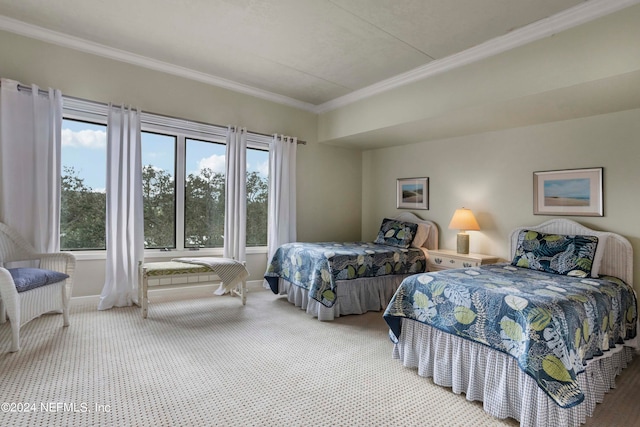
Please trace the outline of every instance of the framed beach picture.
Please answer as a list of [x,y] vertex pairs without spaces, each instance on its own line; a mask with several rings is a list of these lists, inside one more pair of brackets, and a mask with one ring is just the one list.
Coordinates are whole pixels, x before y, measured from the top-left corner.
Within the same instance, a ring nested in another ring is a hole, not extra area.
[[534,172],[534,214],[539,215],[601,216],[603,216],[603,168],[591,168],[589,169],[577,169],[553,171]]
[[428,201],[429,197],[429,178],[403,178],[401,179],[397,179],[397,208],[406,209],[429,209],[429,205]]

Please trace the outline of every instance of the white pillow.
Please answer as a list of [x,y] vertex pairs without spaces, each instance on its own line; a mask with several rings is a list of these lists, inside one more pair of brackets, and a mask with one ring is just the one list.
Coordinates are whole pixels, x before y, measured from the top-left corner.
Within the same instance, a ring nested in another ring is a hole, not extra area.
[[418,248],[422,247],[427,240],[430,232],[431,225],[426,224],[418,223],[417,231],[412,241],[410,246],[413,247]]
[[604,253],[608,238],[611,233],[605,232],[600,232],[595,235],[598,237],[598,242],[594,256],[593,263],[592,261],[591,276],[593,278],[599,278],[599,271],[601,266]]

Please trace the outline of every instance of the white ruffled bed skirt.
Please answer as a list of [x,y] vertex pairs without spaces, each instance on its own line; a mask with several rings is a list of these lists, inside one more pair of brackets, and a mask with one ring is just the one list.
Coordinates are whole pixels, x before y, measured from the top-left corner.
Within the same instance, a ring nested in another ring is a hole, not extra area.
[[417,369],[420,376],[432,378],[437,385],[449,387],[457,394],[465,393],[467,400],[483,401],[484,410],[495,417],[503,419],[510,417],[520,421],[520,426],[577,426],[585,422],[587,416],[591,416],[597,403],[601,403],[606,392],[615,386],[615,378],[633,358],[634,349],[619,345],[601,357],[590,361],[585,371],[578,376],[580,387],[586,399],[580,404],[568,409],[561,408],[540,389],[535,381],[521,370],[513,357],[457,336],[451,335],[414,320],[402,319],[402,330],[398,344],[394,345],[393,358],[401,359],[404,366]]
[[288,301],[322,321],[330,321],[342,315],[361,314],[370,311],[380,311],[385,309],[402,281],[407,275],[396,275],[371,278],[363,278],[336,282],[337,296],[336,303],[331,307],[327,307],[308,297],[308,291],[283,279],[279,279],[279,295],[287,295]]

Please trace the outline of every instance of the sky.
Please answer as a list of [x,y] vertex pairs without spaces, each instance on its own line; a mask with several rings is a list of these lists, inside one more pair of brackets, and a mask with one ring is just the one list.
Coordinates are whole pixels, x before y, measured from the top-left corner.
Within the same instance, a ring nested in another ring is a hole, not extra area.
[[416,191],[424,189],[422,184],[402,184],[402,190],[405,191]]
[[[85,185],[97,191],[104,191],[106,184],[106,126],[70,120],[63,120],[62,133],[62,170],[64,175],[64,167],[72,167],[78,172],[78,176],[84,179]],[[209,168],[215,172],[224,173],[225,163],[225,145],[192,140],[187,140],[186,167],[187,175],[198,172],[204,168]],[[153,134],[144,132],[142,139],[142,162],[144,166],[150,164],[157,168],[173,171],[175,162],[173,146],[175,138],[164,135]],[[267,151],[249,150],[247,156],[247,168],[249,172],[257,171],[264,177],[268,177],[268,155]]]
[[577,179],[547,180],[544,181],[544,197],[566,197],[584,199],[590,199],[590,180],[587,178],[579,178]]

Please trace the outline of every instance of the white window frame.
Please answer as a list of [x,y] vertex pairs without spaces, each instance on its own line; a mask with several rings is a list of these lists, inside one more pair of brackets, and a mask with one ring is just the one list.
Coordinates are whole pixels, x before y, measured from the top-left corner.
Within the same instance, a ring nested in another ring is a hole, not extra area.
[[175,177],[175,221],[175,248],[168,251],[164,249],[145,249],[145,256],[154,257],[162,256],[169,253],[171,257],[188,256],[192,256],[197,252],[198,256],[223,255],[223,248],[205,248],[193,249],[184,247],[185,211],[185,188],[186,172],[185,168],[186,148],[186,140],[190,139],[226,145],[226,135],[220,135],[190,130],[180,130],[173,127],[164,126],[159,124],[148,124],[143,122],[141,128],[142,132],[151,132],[159,134],[173,136],[176,138]]
[[[141,131],[151,132],[168,135],[176,136],[176,169],[175,173],[176,191],[176,248],[169,251],[161,249],[145,249],[144,254],[145,258],[171,258],[185,256],[221,256],[224,248],[206,248],[194,249],[184,248],[184,209],[185,155],[185,140],[189,138],[217,143],[226,144],[227,128],[219,126],[159,115],[145,112],[141,112]],[[108,105],[69,97],[63,97],[63,118],[68,119],[86,121],[107,125]],[[247,137],[247,148],[259,149],[268,151],[272,137],[248,132]],[[106,250],[98,249],[87,251],[72,251],[78,260],[106,260]],[[267,246],[246,247],[246,254],[267,254]]]
[[[99,104],[93,105],[93,103],[78,101],[72,98],[68,99],[63,97],[63,119],[82,121],[107,126],[107,112],[106,105],[99,109]],[[79,260],[106,260],[106,249],[93,249],[91,250],[76,250],[72,251],[73,255]],[[105,165],[106,163],[106,150],[105,152]]]

